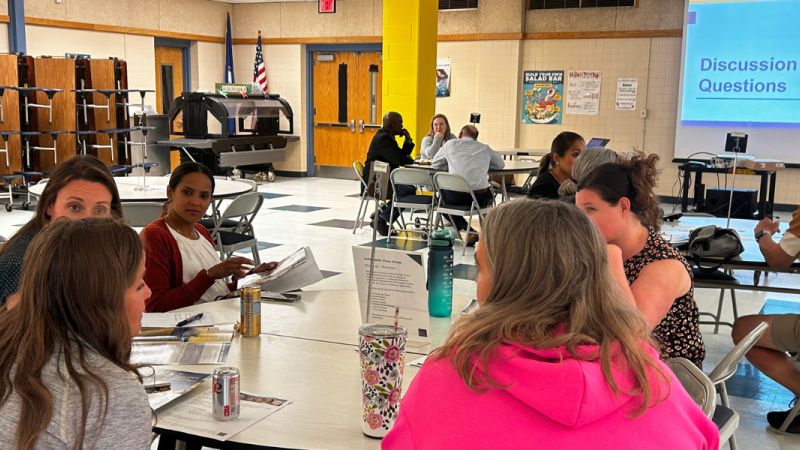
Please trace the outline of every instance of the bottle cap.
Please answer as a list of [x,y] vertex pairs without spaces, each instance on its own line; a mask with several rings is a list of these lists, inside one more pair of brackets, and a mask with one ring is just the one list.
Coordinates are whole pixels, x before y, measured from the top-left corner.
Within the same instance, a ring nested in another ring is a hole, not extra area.
[[448,230],[437,230],[432,233],[431,238],[431,247],[438,248],[452,248],[454,245],[455,236]]

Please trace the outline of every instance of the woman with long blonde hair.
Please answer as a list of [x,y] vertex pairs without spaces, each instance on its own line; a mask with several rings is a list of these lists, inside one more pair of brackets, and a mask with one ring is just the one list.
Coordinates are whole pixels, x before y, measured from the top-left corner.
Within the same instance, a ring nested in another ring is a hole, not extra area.
[[151,293],[143,280],[145,268],[142,242],[135,231],[116,218],[88,218],[73,220],[58,219],[40,230],[27,249],[23,265],[19,304],[0,315],[0,447],[11,450],[68,449],[117,449],[150,450],[152,438],[152,413],[140,377],[130,362],[132,338],[139,333],[146,299]]
[[598,449],[718,449],[718,429],[700,410],[660,359],[650,340],[648,324],[613,279],[603,238],[587,216],[574,206],[562,202],[521,200],[508,202],[490,212],[484,222],[476,258],[478,266],[477,295],[480,309],[458,320],[445,344],[429,356],[404,397],[397,422],[382,444],[384,449],[534,448],[539,449],[587,448]]
[[422,140],[420,152],[423,160],[432,160],[436,154],[447,141],[457,139],[456,135],[452,133],[447,117],[442,114],[436,114],[431,121],[431,128],[428,134]]

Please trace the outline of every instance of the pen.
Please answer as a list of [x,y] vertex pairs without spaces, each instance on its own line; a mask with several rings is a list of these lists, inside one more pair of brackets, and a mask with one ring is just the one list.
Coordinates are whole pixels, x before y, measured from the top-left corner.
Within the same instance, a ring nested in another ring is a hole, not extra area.
[[176,327],[182,327],[188,324],[196,321],[201,319],[203,317],[203,313],[200,313],[187,319],[181,321],[177,323]]

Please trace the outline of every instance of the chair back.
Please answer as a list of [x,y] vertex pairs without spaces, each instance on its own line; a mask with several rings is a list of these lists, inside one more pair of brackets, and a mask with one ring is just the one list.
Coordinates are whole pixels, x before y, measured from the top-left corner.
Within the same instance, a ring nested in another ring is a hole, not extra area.
[[734,347],[713,370],[708,376],[715,385],[730,378],[735,374],[739,362],[744,355],[750,350],[766,331],[769,325],[765,322],[762,322]]
[[460,175],[443,172],[439,172],[434,175],[434,184],[438,192],[443,190],[468,193],[472,193],[472,189],[466,180]]
[[355,161],[353,164],[354,171],[355,171],[358,179],[365,188],[367,187],[366,181],[363,178],[364,169],[364,165],[359,161]]
[[402,185],[419,186],[433,188],[434,186],[432,179],[429,172],[421,169],[399,168],[391,172],[390,179],[393,186]]
[[212,237],[216,236],[222,223],[227,219],[236,218],[240,218],[237,232],[241,232],[249,230],[252,226],[252,222],[258,212],[263,204],[264,198],[262,194],[258,192],[251,192],[236,197],[225,210],[216,224],[212,233]]
[[154,202],[126,202],[122,204],[124,220],[130,227],[145,227],[161,217],[163,203]]
[[680,383],[694,401],[701,409],[708,418],[712,418],[716,407],[716,391],[711,379],[707,376],[689,360],[684,358],[673,358],[666,362]]

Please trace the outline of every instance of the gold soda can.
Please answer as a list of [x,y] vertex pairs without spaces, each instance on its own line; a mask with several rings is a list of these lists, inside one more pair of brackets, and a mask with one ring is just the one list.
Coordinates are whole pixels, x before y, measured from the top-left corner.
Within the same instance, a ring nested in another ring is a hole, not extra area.
[[240,299],[241,297],[240,307],[241,323],[240,330],[242,337],[258,337],[261,333],[261,288],[257,285],[249,285],[240,288]]

